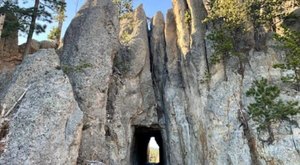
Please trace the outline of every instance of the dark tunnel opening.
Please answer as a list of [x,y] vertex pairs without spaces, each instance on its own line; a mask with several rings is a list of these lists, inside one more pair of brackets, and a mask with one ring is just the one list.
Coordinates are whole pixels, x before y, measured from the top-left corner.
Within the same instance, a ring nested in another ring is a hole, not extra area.
[[[131,155],[131,159],[132,165],[164,165],[165,160],[164,155],[163,141],[160,129],[156,127],[152,128],[153,127],[148,127],[136,126],[135,128],[132,146]],[[154,137],[159,147],[159,163],[150,163],[148,157],[148,145],[151,138],[152,137]]]

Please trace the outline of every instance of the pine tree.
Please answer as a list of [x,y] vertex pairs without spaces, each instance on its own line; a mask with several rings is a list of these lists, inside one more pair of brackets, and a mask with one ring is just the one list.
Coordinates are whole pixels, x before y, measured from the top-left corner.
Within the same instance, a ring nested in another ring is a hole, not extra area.
[[216,0],[212,2],[211,7],[212,8],[208,16],[203,22],[214,24],[214,28],[211,32],[207,37],[208,40],[212,41],[212,46],[214,51],[210,60],[211,63],[214,64],[221,62],[223,62],[225,80],[227,81],[226,64],[226,60],[231,56],[235,56],[239,58],[240,64],[240,70],[243,70],[242,61],[242,55],[238,49],[237,44],[240,38],[236,38],[237,34],[246,34],[246,22],[247,18],[246,5],[238,0]]
[[11,35],[16,31],[18,30],[20,25],[16,13],[22,12],[20,7],[18,6],[16,1],[12,1],[6,0],[0,2],[0,10],[1,20],[0,24],[1,32],[1,38],[4,38]]
[[[37,23],[37,19],[41,22],[47,23],[51,23],[53,19],[52,12],[53,11],[60,8],[63,10],[65,9],[65,2],[61,0],[34,0],[34,6],[32,7],[24,8],[26,7],[21,7],[17,1],[8,0],[4,0],[0,2],[1,7],[0,8],[0,13],[9,16],[15,17],[17,19],[11,21],[10,19],[4,23],[6,28],[3,30],[2,34],[5,35],[9,35],[10,31],[15,31],[12,29],[16,28],[22,32],[24,32],[28,34],[25,48],[24,55],[28,54],[34,32],[38,34],[39,33],[45,32],[45,30],[47,26],[44,24]],[[28,3],[28,2],[24,0],[23,3]]]
[[32,39],[32,38],[34,31],[39,32],[44,32],[46,27],[45,25],[43,26],[36,24],[36,20],[39,19],[44,20],[42,21],[52,22],[52,14],[48,11],[55,11],[55,10],[60,8],[64,10],[65,8],[65,2],[64,2],[60,0],[35,0],[34,7],[32,8],[32,12],[30,13],[31,19],[31,20],[28,33],[27,40],[24,53],[24,56],[28,54]]
[[274,123],[285,120],[290,121],[290,117],[296,115],[300,113],[300,108],[297,101],[289,101],[285,102],[279,99],[280,93],[280,88],[275,85],[270,85],[266,79],[262,78],[261,80],[254,81],[252,86],[246,93],[247,97],[253,97],[256,102],[249,104],[248,108],[251,119],[257,123],[259,132],[263,131],[267,131],[269,135],[268,139],[265,140],[260,138],[261,140],[270,144],[275,140],[272,127],[271,125]]
[[285,76],[282,77],[283,82],[292,83],[290,84],[295,85],[297,90],[300,91],[300,32],[294,31],[284,27],[283,33],[281,35],[277,34],[275,35],[275,39],[280,42],[279,48],[283,50],[285,50],[285,54],[284,63],[282,63],[274,65],[275,68],[279,68],[283,70],[284,71],[290,70],[294,72],[295,73]]
[[38,14],[40,2],[40,0],[35,0],[35,2],[32,13],[31,14],[31,20],[28,33],[25,49],[24,54],[23,56],[27,55],[29,51],[32,40],[33,34],[36,27],[36,21]]
[[[63,23],[65,19],[66,15],[65,17],[65,8],[61,6],[57,6],[59,7],[56,10],[57,14],[55,19],[58,23],[58,26],[53,28],[50,32],[48,36],[48,39],[54,40],[57,46],[59,46],[60,45],[61,35]],[[60,0],[64,3],[65,3],[65,0]]]

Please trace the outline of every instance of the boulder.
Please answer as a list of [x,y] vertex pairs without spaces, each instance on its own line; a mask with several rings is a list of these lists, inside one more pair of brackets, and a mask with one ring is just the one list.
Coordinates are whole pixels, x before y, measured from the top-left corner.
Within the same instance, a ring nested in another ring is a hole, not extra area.
[[[34,39],[32,39],[29,50],[28,54],[32,54],[36,52],[40,49],[40,42]],[[25,49],[26,45],[26,43],[22,43],[24,44],[19,45],[19,52],[20,54],[24,54]]]
[[56,48],[57,46],[55,42],[46,40],[41,41],[39,42],[40,44],[39,49],[47,49]]
[[18,66],[13,76],[12,82],[7,90],[1,100],[2,114],[1,120],[5,116],[9,122],[8,134],[1,137],[1,140],[5,140],[5,149],[0,158],[0,164],[76,164],[81,136],[83,114],[80,109],[74,97],[71,85],[68,78],[64,74],[60,67],[59,59],[54,50],[43,50],[31,55],[26,56],[22,64]]
[[[29,54],[32,54],[36,52],[41,49],[50,49],[54,48],[53,49],[57,47],[56,43],[52,41],[46,40],[38,41],[34,39],[33,38],[30,46],[28,55]],[[19,52],[20,54],[24,54],[25,46],[26,48],[26,43],[19,45]]]

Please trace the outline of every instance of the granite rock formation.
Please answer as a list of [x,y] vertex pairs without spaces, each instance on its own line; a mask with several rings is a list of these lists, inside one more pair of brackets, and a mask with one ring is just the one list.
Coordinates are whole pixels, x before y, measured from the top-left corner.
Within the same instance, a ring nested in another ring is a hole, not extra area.
[[13,76],[13,80],[1,101],[2,110],[1,121],[1,128],[7,119],[9,127],[6,134],[1,134],[1,141],[5,139],[6,143],[3,151],[1,147],[1,152],[4,152],[1,156],[0,164],[75,164],[77,160],[82,128],[82,121],[83,115],[74,97],[71,84],[69,80],[60,68],[59,58],[56,54],[54,50],[44,50],[32,55],[26,56],[21,65],[18,66]]
[[[6,143],[0,161],[4,164],[10,161],[18,163],[22,161],[29,164],[74,164],[139,165],[147,163],[147,146],[150,138],[154,136],[160,148],[160,164],[169,165],[227,164],[242,165],[259,164],[263,165],[282,164],[300,164],[300,129],[297,125],[284,122],[273,125],[275,140],[273,144],[267,145],[260,140],[262,135],[256,131],[257,124],[248,117],[247,107],[253,100],[247,98],[245,93],[250,87],[252,82],[263,77],[283,87],[281,97],[285,100],[300,100],[300,92],[281,84],[280,78],[283,73],[278,69],[274,69],[273,65],[283,60],[284,52],[274,48],[274,41],[267,39],[265,51],[256,51],[253,33],[249,33],[249,43],[242,53],[248,57],[241,70],[237,58],[230,58],[224,63],[213,65],[208,63],[213,51],[206,37],[209,30],[202,22],[209,10],[206,0],[173,0],[173,9],[168,10],[166,19],[160,11],[152,18],[150,27],[142,5],[138,7],[133,13],[119,21],[115,7],[110,0],[88,0],[73,20],[67,31],[60,56],[60,65],[58,58],[52,50],[45,50],[27,57],[14,74],[12,83],[1,96],[0,104],[11,108],[29,85],[26,94],[8,117],[9,127],[4,137]],[[189,21],[184,20],[186,11],[192,16]],[[300,122],[300,115],[293,117],[295,122]],[[47,149],[36,145],[42,143]],[[33,133],[22,131],[32,129]],[[30,139],[24,145],[23,139]],[[207,77],[208,70],[212,76]],[[226,68],[226,76],[223,69]],[[42,149],[46,150],[38,154]]]
[[81,163],[87,163],[95,160],[100,161],[109,160],[109,153],[110,147],[106,143],[106,119],[107,114],[106,109],[109,84],[111,81],[113,62],[113,60],[119,49],[118,34],[119,24],[116,10],[114,4],[109,0],[95,0],[91,1],[87,1],[73,20],[68,29],[64,38],[64,45],[61,57],[62,68],[66,70],[71,82],[75,96],[80,108],[84,113],[82,137],[78,162]]

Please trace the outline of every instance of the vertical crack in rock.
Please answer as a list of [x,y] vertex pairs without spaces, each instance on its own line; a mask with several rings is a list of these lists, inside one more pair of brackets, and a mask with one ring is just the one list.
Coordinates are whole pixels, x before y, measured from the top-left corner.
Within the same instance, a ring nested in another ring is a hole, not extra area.
[[[165,96],[164,98],[165,92],[165,87],[167,80],[167,67],[166,69],[167,61],[165,35],[164,31],[165,29],[165,25],[163,15],[160,11],[152,19],[150,35],[150,48],[151,70],[154,90],[156,98],[157,106],[158,119],[164,130],[162,132],[164,136],[163,139],[164,142],[163,145],[168,147],[167,142],[169,135],[170,114],[168,110],[165,105]],[[165,158],[170,151],[167,149],[165,149],[163,154]],[[169,164],[169,159],[163,159],[164,164]]]
[[168,122],[168,118],[162,118],[164,117],[168,117],[166,110],[165,110],[163,98],[164,96],[164,90],[167,77],[166,63],[167,63],[165,36],[164,35],[164,28],[165,28],[163,16],[161,12],[158,12],[154,17],[152,20],[151,28],[150,41],[150,45],[152,72],[153,86],[155,90],[156,102],[157,100],[158,108],[157,106],[158,112],[158,116],[160,113],[160,119],[165,120],[167,120],[162,122]]
[[143,6],[139,6],[134,12],[129,14],[128,17],[121,19],[120,25],[121,24],[119,36],[122,46],[114,61],[114,72],[108,95],[108,103],[106,111],[109,113],[109,120],[106,124],[106,128],[109,132],[106,137],[109,148],[109,164],[134,164],[136,160],[135,157],[140,153],[136,153],[134,145],[136,139],[135,134],[136,129],[134,128],[141,127],[151,128],[155,125],[158,125],[158,121],[156,107],[157,109],[150,68],[150,57],[147,24],[147,19],[144,11]]
[[244,72],[243,72],[240,79],[239,90],[239,106],[238,115],[238,119],[240,122],[243,129],[244,135],[246,137],[250,152],[250,153],[252,164],[259,165],[261,164],[259,160],[259,154],[257,150],[257,143],[254,135],[253,134],[249,125],[249,116],[246,111],[245,113],[245,108],[243,102],[243,98],[244,80]]
[[[205,119],[205,111],[207,96],[207,87],[205,84],[201,84],[200,80],[204,77],[206,69],[205,50],[205,45],[204,41],[205,35],[205,27],[201,21],[205,18],[206,12],[202,2],[203,1],[191,1],[184,2],[186,1],[179,1],[173,2],[174,12],[176,22],[178,41],[177,43],[180,50],[182,58],[180,67],[182,71],[185,98],[186,100],[186,107],[185,109],[186,119],[188,122],[187,127],[188,132],[185,138],[190,138],[189,142],[190,141],[200,141],[200,143],[196,143],[197,145],[188,144],[189,147],[188,152],[199,153],[200,156],[189,155],[189,157],[185,159],[187,164],[192,163],[205,163],[205,159],[207,154],[207,147]],[[191,19],[188,24],[184,27],[181,25],[188,22],[182,22],[185,16],[181,11],[189,11]],[[185,51],[186,44],[185,46],[182,42],[189,43],[187,51]],[[186,26],[189,26],[190,32]]]
[[[110,0],[88,0],[73,20],[66,33],[64,47],[61,53],[61,65],[53,50],[42,51],[28,56],[18,68],[8,89],[1,93],[1,105],[12,106],[28,85],[32,85],[10,115],[9,132],[0,132],[7,137],[5,144],[6,149],[0,159],[0,164],[11,162],[15,164],[77,164],[91,164],[124,165],[129,164],[138,165],[146,162],[146,149],[150,137],[155,136],[161,149],[161,165],[241,164],[246,165],[263,163],[291,164],[300,162],[297,146],[299,129],[291,126],[288,132],[286,122],[275,126],[274,134],[278,139],[271,145],[265,146],[258,140],[255,124],[252,120],[248,120],[244,109],[252,100],[245,97],[245,92],[250,86],[253,80],[262,77],[267,77],[277,82],[280,80],[280,71],[271,67],[277,62],[275,57],[281,54],[268,45],[265,52],[250,50],[251,41],[240,44],[244,53],[249,54],[249,67],[238,69],[239,61],[235,58],[228,58],[226,65],[228,80],[224,82],[222,64],[210,66],[211,76],[209,81],[204,81],[208,67],[208,57],[212,54],[210,42],[205,43],[205,35],[207,28],[202,22],[206,15],[207,0],[173,0],[173,9],[168,10],[165,23],[162,13],[158,12],[152,20],[150,33],[147,28],[147,19],[142,4],[133,12],[120,19],[120,31],[119,20],[115,7]],[[292,97],[296,100],[300,99],[299,92],[294,91],[292,95],[287,92],[282,94],[282,98],[288,100]],[[62,73],[61,68],[68,75],[69,79]],[[299,121],[299,117],[295,116],[295,121]],[[242,122],[243,128],[239,127]]]
[[[164,32],[165,32],[165,39],[161,36],[164,36],[162,31],[163,25],[163,18],[159,12],[154,18],[151,31],[150,42],[151,53],[153,68],[153,78],[158,104],[163,113],[165,121],[165,133],[168,153],[170,164],[198,164],[204,160],[205,147],[199,147],[199,142],[192,146],[192,142],[202,139],[204,146],[206,145],[205,132],[201,133],[197,131],[203,130],[199,124],[199,119],[197,119],[199,106],[199,102],[194,102],[196,98],[201,96],[196,92],[199,90],[195,76],[199,69],[194,70],[194,66],[189,66],[191,57],[189,44],[185,45],[187,42],[183,43],[176,37],[180,35],[182,41],[186,39],[189,43],[189,30],[179,25],[183,25],[184,13],[182,16],[182,11],[186,12],[187,4],[183,1],[176,1],[174,7],[175,14],[170,10],[167,15],[167,21]],[[200,154],[200,157],[188,153],[200,153],[200,149],[204,152]],[[195,93],[190,99],[189,96],[190,92]],[[192,85],[197,88],[194,91],[190,85]],[[175,150],[181,151],[177,153],[171,152]],[[178,2],[182,5],[176,6]],[[205,138],[200,138],[200,134]],[[164,44],[166,48],[163,49]]]

